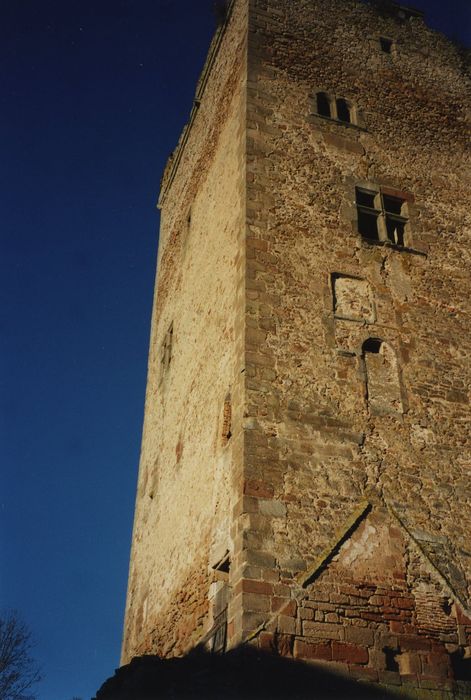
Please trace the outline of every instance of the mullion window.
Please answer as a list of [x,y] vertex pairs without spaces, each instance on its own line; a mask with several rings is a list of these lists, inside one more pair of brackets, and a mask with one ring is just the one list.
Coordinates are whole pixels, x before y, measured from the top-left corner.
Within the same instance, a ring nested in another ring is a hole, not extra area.
[[356,187],[356,201],[358,217],[358,230],[364,239],[381,242],[389,242],[399,246],[405,246],[405,235],[408,218],[404,213],[405,199],[384,193],[380,190],[377,191]]

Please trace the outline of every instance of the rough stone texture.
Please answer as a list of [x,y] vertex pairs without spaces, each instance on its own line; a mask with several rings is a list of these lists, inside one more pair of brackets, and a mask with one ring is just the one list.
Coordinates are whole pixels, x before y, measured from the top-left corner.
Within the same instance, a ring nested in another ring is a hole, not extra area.
[[[122,657],[123,662],[143,653],[179,654],[192,647],[213,622],[207,596],[213,580],[213,568],[231,548],[231,512],[241,493],[242,446],[243,292],[243,248],[245,144],[246,7],[242,1],[234,10],[230,22],[214,39],[223,42],[217,52],[183,149],[177,175],[173,180],[170,165],[163,179],[161,196],[162,218],[159,245],[159,266],[152,323],[145,414]],[[228,417],[227,394],[232,396],[231,439],[222,440]],[[170,362],[168,348],[170,326],[172,330]]]
[[[393,4],[372,5],[355,0],[235,0],[196,115],[163,179],[159,265],[123,659],[145,651],[173,655],[211,636],[213,616],[209,592],[213,568],[230,551],[227,643],[232,647],[247,641],[286,656],[320,660],[341,672],[376,682],[452,692],[452,683],[469,675],[471,568],[469,338],[470,83],[462,52],[415,16],[402,18]],[[357,186],[402,199],[407,216],[403,246],[367,241],[358,233]],[[318,91],[344,98],[354,107],[355,125],[316,115]],[[336,538],[336,533],[368,495],[371,511]],[[221,439],[230,394],[231,438]],[[394,40],[391,54],[381,51],[380,36]],[[314,566],[315,572],[303,588],[300,581]],[[170,629],[183,630],[169,643]]]

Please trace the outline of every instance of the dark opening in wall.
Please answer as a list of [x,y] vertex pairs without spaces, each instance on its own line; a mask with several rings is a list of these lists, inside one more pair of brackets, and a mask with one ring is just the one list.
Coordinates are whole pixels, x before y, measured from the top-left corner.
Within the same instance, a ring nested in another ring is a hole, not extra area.
[[451,662],[453,671],[453,675],[456,680],[461,681],[471,681],[471,658],[465,658],[463,649],[459,649],[451,654]]
[[392,40],[382,37],[380,39],[380,44],[381,50],[385,53],[386,53],[390,54],[392,50],[393,42]]
[[358,229],[361,236],[367,239],[374,240],[379,240],[378,225],[378,218],[379,214],[375,212],[368,212],[363,210],[359,210],[358,215]]
[[358,216],[358,230],[363,238],[384,243],[389,242],[400,247],[410,245],[410,234],[407,227],[409,220],[408,208],[406,199],[392,194],[387,194],[386,189],[378,188],[376,191],[360,187],[356,187],[355,191]]
[[386,216],[386,220],[387,234],[389,241],[395,244],[395,245],[404,246],[405,222],[394,218]]
[[214,570],[220,572],[227,574],[229,574],[231,565],[230,555],[229,551],[227,551],[223,558],[213,567]]
[[357,187],[356,192],[356,201],[357,205],[367,207],[373,209],[375,208],[375,198],[377,195],[377,193],[372,191],[366,190]]
[[337,116],[339,120],[347,123],[351,123],[351,114],[349,106],[346,100],[342,98],[336,99],[337,112]]
[[382,340],[374,338],[369,338],[364,342],[363,347],[363,352],[365,353],[369,352],[370,353],[377,354],[381,351]]
[[222,438],[222,445],[226,446],[232,436],[232,408],[231,397],[228,393],[224,402],[223,415]]
[[317,93],[317,110],[318,114],[322,116],[331,117],[331,113],[330,102],[328,97],[326,93],[322,92]]
[[388,647],[383,647],[383,651],[385,655],[386,670],[390,671],[399,672],[399,665],[397,660],[398,650]]

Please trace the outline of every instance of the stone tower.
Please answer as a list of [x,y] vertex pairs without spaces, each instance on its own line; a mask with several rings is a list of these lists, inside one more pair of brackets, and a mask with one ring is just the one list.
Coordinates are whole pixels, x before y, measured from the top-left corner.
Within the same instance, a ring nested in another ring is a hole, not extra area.
[[247,642],[275,653],[325,664],[340,672],[386,684],[450,689],[469,676],[471,659],[471,555],[469,361],[471,349],[469,323],[471,178],[469,144],[471,112],[469,71],[463,51],[427,27],[420,13],[394,3],[353,0],[232,0],[210,48],[189,121],[163,175],[159,204],[162,216],[144,424],[123,648],[123,663],[140,654],[180,655],[200,644],[218,652]]

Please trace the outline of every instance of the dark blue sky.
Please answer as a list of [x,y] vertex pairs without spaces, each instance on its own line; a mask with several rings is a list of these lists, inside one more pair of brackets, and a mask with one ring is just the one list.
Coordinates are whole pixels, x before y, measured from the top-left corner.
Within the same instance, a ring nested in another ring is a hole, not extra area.
[[[36,653],[46,675],[39,692],[40,700],[70,700],[75,695],[87,700],[118,664],[144,398],[147,352],[157,240],[158,216],[154,208],[160,175],[190,110],[194,89],[213,29],[212,0],[3,0],[0,6],[1,153],[0,330],[0,570],[0,605],[18,608],[38,639]],[[429,23],[470,45],[469,1],[414,0],[413,5],[428,12]]]

